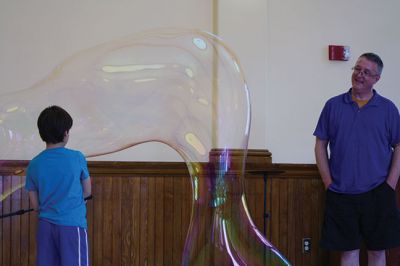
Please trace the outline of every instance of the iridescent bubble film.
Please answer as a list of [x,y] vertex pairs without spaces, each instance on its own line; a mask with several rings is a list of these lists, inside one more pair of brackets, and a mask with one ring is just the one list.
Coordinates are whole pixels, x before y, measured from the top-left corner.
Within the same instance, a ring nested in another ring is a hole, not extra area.
[[285,258],[267,241],[253,223],[247,208],[242,184],[250,124],[250,104],[249,93],[239,63],[234,55],[218,37],[202,31],[173,29],[166,29],[147,32],[84,50],[69,58],[42,81],[28,89],[0,96],[0,159],[30,159],[45,147],[37,134],[36,120],[41,110],[51,105],[58,105],[66,109],[74,119],[74,123],[68,147],[81,150],[88,158],[123,150],[141,143],[154,141],[166,144],[179,153],[187,164],[191,178],[193,197],[191,220],[182,257],[182,265],[289,265]]

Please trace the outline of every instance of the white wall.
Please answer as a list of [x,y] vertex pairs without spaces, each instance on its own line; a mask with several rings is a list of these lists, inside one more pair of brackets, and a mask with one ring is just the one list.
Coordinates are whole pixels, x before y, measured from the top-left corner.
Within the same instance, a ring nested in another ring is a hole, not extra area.
[[[196,28],[211,31],[212,27],[212,2],[204,1],[170,0],[166,1],[156,0],[117,0],[113,1],[105,0],[70,0],[66,1],[40,0],[31,1],[17,0],[10,1],[0,0],[0,93],[19,90],[28,88],[49,74],[53,68],[75,53],[83,49],[149,29],[166,27]],[[164,145],[156,143],[148,143],[113,155],[94,158],[98,160],[161,160],[180,161],[181,159],[173,150]]]
[[[314,163],[313,151],[314,139],[312,135],[320,110],[327,99],[348,89],[350,85],[351,68],[360,52],[370,51],[378,53],[384,61],[385,67],[381,81],[376,86],[380,93],[390,98],[400,107],[400,95],[397,91],[397,71],[400,55],[397,49],[400,45],[400,31],[396,12],[400,9],[400,0],[373,1],[369,0],[339,0],[335,1],[315,0],[218,0],[191,1],[183,0],[138,0],[134,1],[78,0],[63,1],[45,0],[28,1],[16,0],[12,1],[0,0],[0,93],[27,88],[48,74],[53,68],[75,52],[88,47],[147,29],[159,27],[193,27],[211,31],[213,27],[213,6],[218,3],[217,26],[219,34],[236,53],[242,64],[251,93],[252,103],[252,124],[249,148],[270,149],[273,155],[273,161],[279,163]],[[181,160],[176,154],[167,147],[151,143],[110,156],[96,159],[115,160]],[[342,44],[351,46],[352,59],[347,62],[328,61],[327,48],[329,44]]]
[[[312,134],[322,107],[328,98],[350,89],[351,68],[359,55],[364,52],[376,52],[383,58],[385,66],[381,81],[375,86],[381,94],[388,97],[400,107],[400,93],[397,92],[396,75],[400,54],[397,49],[400,43],[400,31],[397,13],[400,7],[400,2],[395,0],[376,1],[346,0],[332,1],[308,0],[299,1],[291,0],[251,0],[247,1],[231,0],[220,0],[219,17],[219,33],[236,52],[241,61],[251,92],[253,116],[249,148],[268,148],[272,153],[273,161],[280,163],[314,163],[313,149],[315,140]],[[345,61],[328,61],[328,44],[349,45],[351,48],[351,60]]]
[[267,41],[266,20],[267,2],[264,0],[249,0],[245,1],[239,0],[219,0],[218,17],[218,32],[222,39],[231,47],[238,57],[242,66],[250,93],[252,112],[251,128],[249,144],[249,148],[262,149],[268,149],[265,142],[266,130],[266,110],[265,101],[267,93],[267,82],[266,73],[267,51],[266,47]]

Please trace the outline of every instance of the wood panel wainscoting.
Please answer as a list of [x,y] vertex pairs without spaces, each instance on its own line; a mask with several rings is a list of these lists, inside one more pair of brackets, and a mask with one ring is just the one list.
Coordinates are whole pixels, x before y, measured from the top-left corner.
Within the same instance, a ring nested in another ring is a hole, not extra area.
[[[89,169],[92,177],[93,193],[93,200],[88,201],[88,228],[91,265],[180,265],[182,252],[190,219],[192,199],[192,189],[186,164],[182,162],[111,162],[89,161]],[[271,164],[271,153],[267,150],[249,150],[246,164],[245,189],[247,203],[254,222],[261,231],[266,233],[267,237],[294,266],[320,266],[339,265],[338,254],[321,250],[318,246],[322,221],[325,193],[315,164]],[[35,238],[37,218],[35,213],[31,212],[26,214],[0,219],[0,265],[35,265]],[[2,196],[0,203],[1,215],[23,209],[29,209],[28,195],[24,189],[18,189],[24,182],[24,171],[28,161],[0,161],[0,189]],[[400,249],[392,249],[387,252],[388,265],[400,265]],[[303,238],[311,238],[311,250],[305,254],[302,248]],[[362,265],[366,265],[365,250],[362,254]]]

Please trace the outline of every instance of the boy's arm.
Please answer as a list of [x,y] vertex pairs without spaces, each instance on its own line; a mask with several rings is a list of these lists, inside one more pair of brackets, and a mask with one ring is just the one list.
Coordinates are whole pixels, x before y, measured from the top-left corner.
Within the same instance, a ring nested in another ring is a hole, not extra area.
[[83,180],[82,179],[83,194],[84,198],[85,198],[91,195],[91,178],[89,177],[87,178]]
[[38,210],[39,204],[38,195],[37,191],[29,191],[29,197],[31,205],[32,208],[36,211]]

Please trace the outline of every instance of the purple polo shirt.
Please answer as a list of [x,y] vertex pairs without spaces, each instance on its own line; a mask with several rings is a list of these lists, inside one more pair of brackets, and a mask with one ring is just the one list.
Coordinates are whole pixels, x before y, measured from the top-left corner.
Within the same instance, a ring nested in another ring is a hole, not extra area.
[[354,194],[366,192],[374,188],[385,181],[390,169],[393,147],[400,142],[400,116],[397,107],[389,100],[381,96],[374,90],[373,96],[369,102],[361,108],[351,99],[351,88],[349,92],[339,95],[328,100],[321,113],[318,123],[313,135],[322,140],[328,140],[330,153],[329,160],[330,171],[332,176],[333,182],[328,189],[341,193]]

